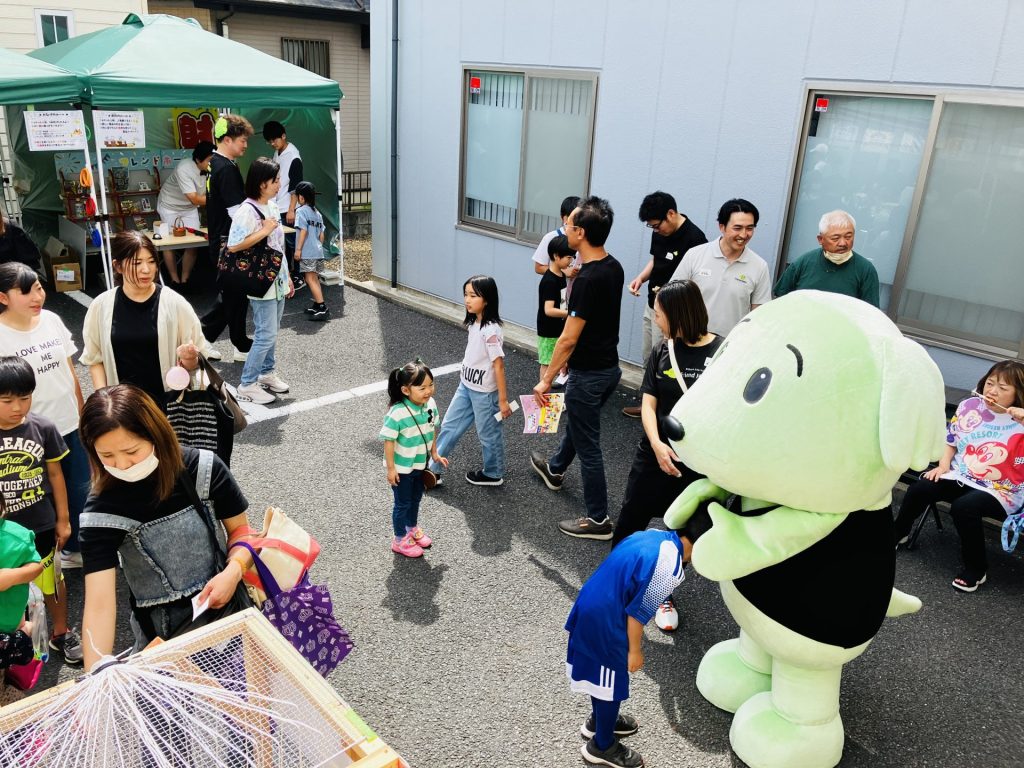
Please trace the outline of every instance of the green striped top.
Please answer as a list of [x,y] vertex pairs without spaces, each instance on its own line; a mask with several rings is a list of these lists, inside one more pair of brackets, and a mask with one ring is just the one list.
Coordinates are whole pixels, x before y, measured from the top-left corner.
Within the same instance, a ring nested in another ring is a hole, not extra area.
[[407,399],[391,407],[386,415],[379,435],[381,440],[395,442],[395,466],[398,474],[407,474],[416,469],[425,469],[429,460],[429,448],[433,443],[436,425],[439,421],[439,411],[432,397],[424,406],[418,406]]

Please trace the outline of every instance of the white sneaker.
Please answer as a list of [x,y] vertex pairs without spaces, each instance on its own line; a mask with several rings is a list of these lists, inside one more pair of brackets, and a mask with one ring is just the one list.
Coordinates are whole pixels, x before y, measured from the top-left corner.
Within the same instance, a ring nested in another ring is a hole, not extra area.
[[248,353],[243,352],[232,346],[232,351],[233,353],[232,358],[234,362],[246,362]]
[[678,612],[671,597],[660,605],[655,616],[655,622],[659,629],[667,632],[676,630],[679,625],[679,617]]
[[288,384],[279,378],[275,372],[261,375],[258,378],[257,383],[265,387],[275,393],[288,393],[290,388]]
[[222,360],[222,354],[215,348],[208,344],[202,351],[201,349],[203,355],[209,360],[217,361]]
[[79,552],[62,551],[60,553],[61,570],[81,569],[83,566],[82,554]]
[[239,385],[236,390],[238,399],[258,404],[268,404],[274,402],[277,398],[271,393],[266,391],[257,383],[246,385]]

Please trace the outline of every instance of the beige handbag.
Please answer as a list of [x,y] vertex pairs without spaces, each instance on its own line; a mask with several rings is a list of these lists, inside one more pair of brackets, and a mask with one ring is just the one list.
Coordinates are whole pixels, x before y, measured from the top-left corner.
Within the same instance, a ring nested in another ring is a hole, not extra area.
[[[297,585],[319,554],[320,544],[299,525],[280,509],[272,506],[267,508],[262,532],[257,533],[246,525],[234,531],[228,543],[229,548],[239,541],[243,541],[259,551],[260,558],[269,569],[281,590],[290,589]],[[256,570],[251,567],[242,575],[250,595],[260,607],[267,596]]]

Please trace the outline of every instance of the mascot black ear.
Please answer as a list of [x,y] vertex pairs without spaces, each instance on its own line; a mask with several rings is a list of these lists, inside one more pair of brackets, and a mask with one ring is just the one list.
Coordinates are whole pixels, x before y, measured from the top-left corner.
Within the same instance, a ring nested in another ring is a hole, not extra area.
[[886,467],[898,473],[910,469],[921,470],[940,457],[945,443],[945,395],[941,376],[936,365],[920,345],[901,336],[880,339],[883,346],[879,416],[879,435],[881,456]]

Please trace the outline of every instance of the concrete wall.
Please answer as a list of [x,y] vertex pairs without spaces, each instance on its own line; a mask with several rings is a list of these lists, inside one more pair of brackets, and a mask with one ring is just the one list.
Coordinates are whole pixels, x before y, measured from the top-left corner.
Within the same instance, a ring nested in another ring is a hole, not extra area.
[[[1003,90],[1024,88],[1024,50],[1016,43],[1024,32],[1024,4],[1008,0],[972,4],[946,0],[795,0],[785,3],[650,0],[642,5],[596,0],[583,7],[565,0],[437,0],[400,4],[399,153],[399,283],[454,301],[460,300],[462,280],[478,271],[493,274],[502,290],[504,316],[529,328],[536,310],[536,280],[529,262],[531,247],[457,228],[462,65],[589,68],[599,71],[591,192],[609,198],[617,216],[607,248],[623,263],[628,281],[644,264],[650,235],[635,215],[643,195],[659,187],[674,193],[682,209],[713,238],[717,208],[728,197],[744,196],[760,207],[761,221],[751,247],[775,267],[798,147],[807,80],[833,80],[869,83],[929,83]],[[388,169],[391,3],[374,3],[373,42],[374,274],[390,278]],[[642,300],[624,294],[619,354],[635,362],[640,357]],[[989,363],[938,350],[950,386],[973,385]]]

